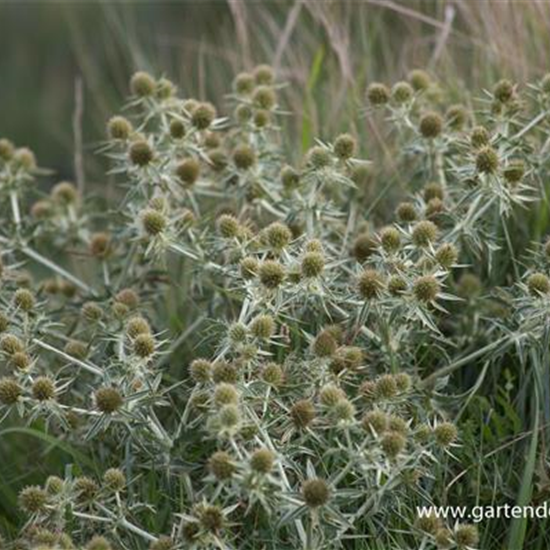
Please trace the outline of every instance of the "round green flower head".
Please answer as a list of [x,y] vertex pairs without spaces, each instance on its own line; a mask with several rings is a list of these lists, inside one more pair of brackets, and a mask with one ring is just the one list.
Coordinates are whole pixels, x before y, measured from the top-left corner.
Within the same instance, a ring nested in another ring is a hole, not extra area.
[[153,159],[153,151],[147,140],[141,139],[134,142],[130,145],[129,154],[130,159],[133,164],[137,166],[143,167],[148,165]]
[[133,131],[132,124],[125,117],[119,116],[113,116],[109,121],[107,125],[107,130],[108,134],[112,139],[119,140],[127,140],[130,136]]
[[199,177],[200,171],[200,165],[199,161],[195,158],[188,158],[179,163],[176,169],[176,174],[179,179],[183,183],[187,185],[191,185],[195,183]]
[[432,514],[430,515],[421,516],[417,518],[416,525],[422,532],[427,533],[433,535],[441,528],[441,520],[435,515]]
[[299,185],[300,181],[300,177],[298,172],[288,164],[281,169],[280,175],[282,184],[285,189],[288,190],[296,189]]
[[493,94],[496,100],[502,103],[507,103],[513,98],[514,92],[514,86],[512,82],[506,79],[503,79],[498,82],[493,89]]
[[322,387],[319,393],[319,400],[321,404],[328,407],[332,407],[338,403],[341,400],[345,398],[345,394],[342,389],[335,385],[330,383]]
[[325,329],[318,334],[313,343],[313,351],[316,356],[321,357],[328,357],[333,356],[337,349],[337,343],[333,335],[330,330]]
[[542,273],[538,272],[530,275],[527,280],[527,285],[529,290],[533,295],[538,296],[550,293],[550,281],[549,277]]
[[433,139],[440,135],[443,128],[443,120],[441,116],[437,113],[432,111],[433,112],[428,112],[423,115],[420,120],[419,127],[420,134],[427,139]]
[[342,134],[336,138],[333,148],[335,156],[341,160],[348,160],[354,156],[357,147],[357,143],[354,137],[349,134]]
[[245,96],[250,95],[254,89],[255,85],[254,77],[250,73],[242,72],[237,75],[234,80],[233,84],[233,88],[237,94]]
[[456,543],[460,549],[474,547],[478,545],[479,539],[478,529],[475,525],[465,524],[459,524],[455,529],[454,534],[454,538]]
[[495,172],[498,168],[499,164],[499,158],[497,153],[491,146],[486,146],[481,148],[478,152],[475,160],[476,166],[477,171],[481,173],[491,174]]
[[303,277],[308,278],[312,278],[320,276],[324,270],[325,264],[324,255],[320,252],[312,251],[306,253],[303,257],[301,263],[301,273]]
[[239,400],[239,394],[234,385],[226,383],[221,383],[216,386],[214,394],[214,402],[219,406],[231,404],[237,404]]
[[155,339],[151,334],[147,333],[142,333],[135,338],[133,342],[133,350],[136,355],[142,358],[146,358],[153,354],[155,350]]
[[316,414],[314,405],[311,401],[307,399],[297,401],[290,410],[290,415],[292,419],[293,423],[296,428],[302,429],[308,427],[312,423],[315,418]]
[[232,156],[235,167],[240,170],[247,170],[254,166],[256,162],[256,152],[248,145],[244,144],[235,148]]
[[259,267],[259,262],[256,258],[248,256],[242,259],[240,263],[240,271],[243,278],[249,280],[255,278],[258,273]]
[[268,127],[271,122],[271,116],[268,110],[258,110],[254,115],[254,125],[258,128],[264,128]]
[[269,474],[272,470],[274,466],[275,460],[275,455],[272,451],[268,449],[263,448],[255,451],[252,455],[250,459],[250,465],[253,471],[262,474]]
[[477,126],[473,128],[473,129],[470,135],[470,141],[472,145],[476,150],[483,147],[489,145],[490,140],[490,136],[488,131],[485,127],[481,126]]
[[10,406],[16,404],[19,400],[23,393],[22,389],[20,385],[15,379],[11,378],[4,377],[0,379],[0,403],[4,405]]
[[25,312],[30,312],[34,308],[35,304],[35,298],[32,292],[27,289],[23,288],[17,290],[14,294],[13,299],[13,303],[15,307]]
[[12,334],[4,334],[0,340],[0,349],[8,355],[12,355],[18,352],[23,352],[25,348],[23,344],[20,339],[16,336]]
[[12,142],[8,139],[2,138],[0,141],[0,159],[4,161],[8,161],[12,159],[15,152],[15,148]]
[[356,411],[354,406],[348,399],[344,398],[337,401],[332,408],[331,413],[331,417],[338,422],[350,422],[354,419]]
[[282,385],[284,381],[284,373],[280,365],[273,362],[269,362],[262,370],[261,374],[263,381],[269,385],[274,387],[278,387]]
[[289,244],[292,238],[292,234],[288,226],[280,222],[274,222],[265,229],[265,233],[266,239],[270,247],[275,251],[279,252]]
[[189,365],[189,372],[192,379],[197,383],[206,383],[211,380],[212,372],[212,365],[210,361],[203,359],[196,359]]
[[254,82],[259,85],[270,85],[274,83],[275,79],[275,74],[273,68],[266,64],[261,64],[256,67],[253,72]]
[[113,414],[121,408],[124,402],[121,393],[114,387],[105,386],[98,389],[94,394],[96,406],[99,411],[106,414]]
[[143,97],[152,96],[155,92],[156,87],[156,83],[152,76],[146,72],[142,71],[137,71],[132,77],[130,83],[130,87],[133,94],[139,97]]
[[136,315],[129,320],[126,325],[126,333],[130,338],[134,338],[141,334],[149,334],[151,331],[151,327],[146,319],[138,315]]
[[447,269],[451,268],[456,262],[458,258],[458,252],[456,248],[453,244],[449,243],[444,243],[437,249],[436,254],[436,258],[441,266]]
[[394,227],[387,227],[382,230],[380,234],[380,241],[383,248],[388,252],[393,252],[397,251],[400,247],[401,243],[401,239],[399,231]]
[[282,283],[285,277],[285,271],[283,266],[279,262],[272,260],[267,260],[262,262],[259,269],[259,277],[262,284],[269,289],[275,289]]
[[132,289],[130,288],[126,288],[121,290],[116,294],[114,298],[116,302],[124,305],[130,309],[135,309],[139,305],[140,299],[137,293]]
[[173,550],[176,546],[173,540],[169,536],[161,535],[157,540],[152,542],[149,546],[149,550]]
[[239,423],[241,419],[241,415],[238,407],[234,404],[227,404],[222,407],[220,411],[218,416],[219,420],[221,426],[225,428],[232,428],[236,427]]
[[438,233],[437,226],[433,222],[429,221],[419,221],[414,227],[412,233],[412,241],[416,246],[421,247],[425,247],[436,240]]
[[413,203],[407,202],[403,202],[398,205],[396,212],[397,217],[401,222],[410,223],[414,221],[418,218],[418,214],[415,207]]
[[361,233],[356,239],[353,245],[352,251],[353,255],[360,263],[364,263],[376,250],[376,242],[370,234],[366,233]]
[[448,108],[445,114],[445,119],[448,125],[454,130],[461,130],[468,121],[468,113],[465,106],[456,104],[458,105],[453,105]]
[[97,232],[92,235],[90,240],[89,247],[89,251],[91,255],[97,258],[106,258],[110,254],[111,250],[111,234],[104,232]]
[[388,432],[383,435],[381,442],[381,446],[384,453],[390,458],[396,458],[404,449],[406,445],[406,438],[401,434],[397,432]]
[[239,221],[233,215],[227,214],[223,214],[218,218],[217,222],[217,226],[218,232],[222,237],[227,238],[234,238],[240,235],[242,227]]
[[194,127],[199,130],[204,130],[210,127],[216,116],[216,111],[213,105],[209,103],[201,103],[194,108],[191,114],[191,122]]
[[522,159],[511,159],[503,170],[503,174],[508,183],[514,185],[521,181],[525,173],[525,164]]
[[52,190],[51,195],[53,200],[58,203],[67,205],[76,203],[78,198],[78,192],[76,188],[73,183],[64,181],[55,185]]
[[387,86],[381,83],[373,83],[368,86],[366,94],[369,102],[375,107],[383,105],[387,103],[390,99],[391,93]]
[[328,150],[321,146],[314,146],[308,151],[307,156],[307,161],[308,165],[315,169],[322,169],[328,167],[331,163],[331,156]]
[[364,299],[369,300],[377,298],[380,296],[384,288],[384,278],[379,272],[373,269],[365,269],[359,278],[358,286],[359,293]]
[[395,375],[394,379],[396,383],[398,391],[401,393],[407,392],[411,388],[412,382],[410,375],[406,373],[402,372]]
[[410,71],[408,75],[408,80],[412,86],[415,91],[425,91],[430,87],[431,83],[431,78],[429,74],[425,71],[420,69],[415,69]]
[[183,138],[186,132],[186,129],[184,124],[181,120],[177,119],[173,119],[170,123],[169,131],[170,135],[173,139],[179,139]]
[[257,338],[263,339],[267,339],[271,338],[275,331],[275,323],[273,319],[270,315],[261,315],[254,318],[251,323],[250,328],[252,334]]
[[416,299],[422,302],[430,302],[435,300],[440,290],[440,284],[434,276],[430,275],[426,275],[417,278],[413,284],[413,292]]
[[388,415],[384,411],[377,409],[367,412],[363,418],[362,423],[363,428],[369,431],[374,431],[378,435],[384,433],[388,428]]
[[268,111],[274,108],[276,104],[277,98],[275,91],[271,88],[267,86],[259,86],[253,93],[252,98],[253,103],[257,107]]
[[156,236],[162,233],[166,228],[167,224],[167,220],[165,216],[160,212],[156,210],[152,209],[147,209],[142,211],[140,215],[141,221],[143,228],[148,235],[152,236]]
[[437,425],[434,429],[434,433],[435,439],[438,444],[443,447],[447,447],[455,441],[458,436],[458,431],[454,424],[447,422],[442,422]]
[[395,103],[400,105],[406,103],[411,100],[414,94],[414,90],[409,83],[404,81],[400,81],[395,84],[392,88],[391,93],[391,98]]
[[237,370],[234,364],[221,360],[214,363],[212,367],[212,377],[213,381],[217,384],[224,382],[234,384],[237,382],[238,374]]
[[317,508],[327,504],[330,498],[330,489],[327,483],[323,479],[317,478],[313,478],[305,481],[302,485],[302,496],[306,505],[311,508]]
[[126,477],[123,472],[123,471],[118,468],[110,468],[104,473],[103,478],[103,482],[106,487],[110,490],[115,491],[122,491],[126,486]]
[[226,480],[231,478],[236,471],[236,467],[230,454],[224,451],[219,451],[211,455],[208,461],[208,468],[211,474],[219,480]]
[[442,186],[438,183],[432,182],[425,185],[423,189],[423,194],[424,202],[429,203],[429,201],[435,199],[443,200],[444,196],[444,192]]
[[19,493],[18,502],[21,509],[28,513],[36,513],[44,510],[48,500],[48,496],[45,490],[37,486],[27,486]]
[[376,380],[374,390],[374,394],[376,399],[383,400],[390,399],[394,397],[398,394],[398,390],[397,383],[394,376],[390,374],[386,374],[381,376]]
[[33,382],[32,389],[32,397],[38,401],[46,401],[54,399],[56,391],[55,385],[52,379],[46,376],[40,376]]

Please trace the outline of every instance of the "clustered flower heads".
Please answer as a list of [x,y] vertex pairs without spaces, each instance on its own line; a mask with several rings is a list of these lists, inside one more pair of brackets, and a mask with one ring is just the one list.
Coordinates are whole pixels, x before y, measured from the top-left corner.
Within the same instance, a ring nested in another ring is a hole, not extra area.
[[[180,97],[174,83],[140,70],[130,78],[128,106],[109,120],[100,152],[107,155],[126,192],[115,214],[100,211],[68,181],[55,184],[46,200],[32,185],[40,171],[31,152],[0,139],[0,199],[10,213],[0,232],[0,422],[46,430],[74,452],[75,465],[53,471],[43,484],[19,487],[18,505],[25,516],[14,547],[103,549],[150,546],[151,550],[226,548],[369,548],[375,538],[381,547],[476,548],[481,537],[472,525],[416,515],[417,505],[459,503],[468,496],[448,479],[465,479],[464,487],[477,486],[487,473],[463,471],[460,459],[477,455],[479,407],[493,402],[495,414],[502,410],[504,395],[471,398],[485,386],[474,378],[502,360],[518,359],[527,377],[533,361],[544,365],[550,303],[550,241],[518,248],[522,231],[510,231],[516,209],[537,206],[543,169],[535,154],[544,146],[541,115],[526,122],[520,86],[504,79],[485,95],[474,114],[464,103],[448,102],[436,77],[417,69],[393,85],[369,83],[366,115],[398,126],[395,162],[412,181],[404,193],[387,196],[388,208],[367,206],[377,182],[380,159],[364,159],[364,143],[350,132],[312,143],[301,159],[288,158],[282,146],[283,89],[272,67],[262,65],[235,77],[227,113],[206,102]],[[547,79],[534,86],[531,102],[546,101]],[[507,265],[514,246],[513,271],[499,281],[494,266]],[[456,387],[454,372],[469,368],[468,387]],[[84,460],[89,455],[102,462],[101,475]]]

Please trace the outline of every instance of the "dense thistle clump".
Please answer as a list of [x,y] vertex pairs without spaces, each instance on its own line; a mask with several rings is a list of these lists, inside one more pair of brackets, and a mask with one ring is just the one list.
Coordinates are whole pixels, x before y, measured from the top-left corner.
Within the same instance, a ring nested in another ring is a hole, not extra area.
[[[16,428],[2,433],[14,439],[24,424],[70,446],[76,464],[65,467],[65,480],[51,475],[43,486],[23,489],[19,501],[27,518],[16,547],[106,550],[116,547],[167,550],[178,548],[330,547],[367,544],[374,525],[379,547],[476,547],[480,535],[470,526],[425,517],[415,523],[416,505],[450,503],[471,498],[462,487],[474,487],[478,500],[493,490],[486,474],[514,448],[511,467],[519,472],[531,438],[515,438],[502,446],[500,412],[507,411],[527,434],[545,410],[529,396],[546,357],[550,246],[537,241],[547,230],[540,202],[547,148],[545,127],[550,97],[549,76],[525,90],[508,81],[499,82],[487,100],[447,89],[425,72],[417,69],[393,85],[369,84],[367,91],[369,131],[386,140],[382,159],[361,124],[349,123],[352,132],[315,140],[299,159],[281,119],[288,94],[267,65],[237,75],[223,112],[207,102],[180,97],[176,84],[140,71],[131,78],[131,98],[122,115],[110,118],[102,148],[114,166],[109,175],[121,181],[120,192],[91,200],[70,182],[56,183],[44,197],[34,180],[41,172],[31,151],[0,139],[0,197],[7,213],[0,240],[0,421]],[[482,477],[476,468],[463,471],[460,484],[449,483],[456,461],[480,454],[476,445],[480,403],[500,429],[497,439],[489,428],[481,431],[486,455],[493,457]],[[500,381],[511,363],[520,365],[501,392]],[[157,507],[156,492],[169,504]],[[491,532],[482,541],[502,541]],[[373,158],[359,157],[364,148]]]

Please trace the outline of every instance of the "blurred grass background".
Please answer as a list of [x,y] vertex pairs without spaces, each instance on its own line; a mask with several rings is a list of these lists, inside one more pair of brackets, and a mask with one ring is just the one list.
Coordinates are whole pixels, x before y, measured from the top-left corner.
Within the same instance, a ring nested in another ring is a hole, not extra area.
[[315,136],[328,137],[341,130],[353,129],[367,141],[377,135],[357,114],[367,82],[375,80],[396,81],[414,67],[428,67],[437,77],[456,87],[471,86],[476,93],[502,76],[523,80],[547,71],[550,46],[550,3],[535,1],[419,0],[279,0],[249,1],[231,0],[92,2],[0,2],[0,133],[34,149],[42,165],[55,169],[59,178],[73,178],[75,141],[73,127],[78,81],[82,82],[82,129],[85,152],[86,177],[100,183],[105,166],[94,153],[95,145],[102,138],[106,119],[121,107],[130,73],[139,68],[174,79],[183,94],[222,104],[235,73],[262,61],[276,65],[281,79],[289,83],[284,93],[285,105],[294,113],[288,120],[289,150],[298,151],[310,145]]

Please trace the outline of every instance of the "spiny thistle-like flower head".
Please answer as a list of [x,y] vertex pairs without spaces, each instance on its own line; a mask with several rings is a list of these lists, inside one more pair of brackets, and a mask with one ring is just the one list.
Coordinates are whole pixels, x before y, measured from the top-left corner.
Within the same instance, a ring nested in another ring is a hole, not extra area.
[[243,171],[248,170],[253,167],[256,163],[256,153],[252,147],[246,144],[243,144],[236,147],[233,151],[232,156],[233,162],[236,168]]
[[111,234],[104,232],[97,232],[92,235],[90,240],[89,247],[90,254],[95,257],[102,259],[108,257],[112,249],[111,244]]
[[9,355],[24,351],[25,349],[23,342],[16,336],[8,333],[3,335],[0,340],[0,350]]
[[265,237],[268,244],[273,250],[278,252],[285,248],[290,242],[292,238],[292,234],[288,226],[280,222],[274,222],[265,229]]
[[325,267],[325,260],[323,254],[320,252],[314,251],[310,251],[305,254],[302,259],[301,264],[301,273],[303,277],[308,278],[312,278],[320,276],[323,272]]
[[148,165],[153,161],[154,155],[153,150],[150,145],[146,140],[142,139],[138,139],[131,144],[129,150],[129,155],[131,162],[135,165],[140,167],[144,167]]
[[234,428],[240,423],[241,419],[241,414],[238,407],[234,404],[228,404],[223,406],[220,410],[218,415],[220,423],[223,428]]
[[443,422],[438,424],[434,429],[434,434],[436,441],[439,445],[443,447],[447,447],[453,443],[456,439],[458,435],[457,429],[453,423],[447,422]]
[[356,239],[353,245],[353,255],[360,263],[364,263],[373,253],[376,249],[376,243],[372,236],[368,233],[361,233]]
[[443,120],[440,114],[432,111],[426,113],[421,117],[419,125],[419,130],[422,136],[427,139],[433,139],[440,135],[443,128]]
[[410,83],[415,91],[425,91],[430,87],[431,83],[431,78],[429,74],[425,71],[420,69],[415,69],[410,71],[407,77]]
[[18,500],[20,508],[26,512],[31,514],[43,511],[47,504],[48,496],[45,490],[38,486],[27,486],[19,493]]
[[211,455],[208,461],[208,468],[211,474],[219,480],[226,480],[231,478],[236,471],[236,466],[230,454],[224,451],[218,451]]
[[270,362],[263,368],[261,374],[262,378],[265,382],[271,386],[276,387],[281,386],[284,381],[284,373],[280,365],[274,362]]
[[333,356],[337,349],[337,342],[333,335],[331,331],[325,329],[318,334],[313,343],[313,351],[316,356],[321,357],[328,357]]
[[390,458],[394,458],[398,456],[404,449],[406,445],[406,438],[400,433],[393,431],[389,431],[383,435],[381,442],[382,449],[386,455]]
[[475,149],[479,149],[488,145],[490,141],[490,136],[488,130],[483,126],[477,126],[472,129],[470,136],[470,141],[472,145]]
[[154,353],[156,344],[153,336],[149,333],[142,333],[135,338],[133,342],[133,350],[136,355],[142,358],[145,358],[150,356]]
[[250,458],[250,465],[253,471],[262,474],[269,474],[272,470],[274,466],[275,462],[275,454],[271,450],[264,448],[255,451]]
[[331,165],[331,156],[328,150],[321,146],[314,146],[308,151],[307,156],[307,161],[308,165],[314,169],[319,170],[327,167]]
[[385,282],[383,277],[376,269],[365,269],[359,278],[358,285],[359,294],[366,300],[371,300],[379,297],[383,291]]
[[100,489],[96,481],[91,478],[87,476],[80,476],[75,478],[73,488],[76,495],[77,501],[82,502],[89,502],[93,500],[97,495]]
[[212,364],[209,360],[199,358],[192,361],[189,367],[189,372],[191,377],[195,382],[200,383],[206,383],[211,380],[212,372]]
[[513,185],[521,181],[525,173],[525,162],[521,159],[511,159],[508,163],[503,170],[503,174],[507,182]]
[[292,167],[286,164],[281,170],[280,175],[282,184],[285,189],[288,190],[296,189],[299,185],[300,181],[300,176],[298,172]]
[[381,376],[376,380],[374,390],[374,394],[377,400],[382,400],[391,399],[397,395],[399,390],[394,376],[390,374],[386,374]]
[[429,302],[435,300],[440,290],[440,285],[437,279],[431,275],[426,275],[417,278],[413,284],[413,292],[416,299],[422,302]]
[[515,91],[515,86],[511,81],[506,79],[502,79],[494,86],[493,90],[493,94],[496,100],[502,103],[507,103],[513,98]]
[[216,110],[212,104],[205,102],[198,105],[192,110],[191,117],[191,122],[194,127],[199,130],[204,130],[210,127],[210,126],[216,117]]
[[233,384],[237,381],[238,375],[238,371],[234,363],[230,363],[226,361],[220,360],[214,363],[212,367],[212,378],[215,383],[219,383],[224,382]]
[[387,287],[390,294],[394,296],[399,296],[407,290],[407,282],[402,276],[398,275],[392,275],[388,281]]
[[140,213],[140,217],[142,226],[146,234],[152,236],[158,236],[166,229],[168,222],[164,214],[154,209],[150,208],[146,209]]
[[53,188],[51,194],[53,200],[58,203],[67,205],[76,203],[78,199],[78,192],[74,184],[66,181],[63,181],[56,184]]
[[17,290],[14,294],[13,299],[13,303],[15,307],[25,312],[30,312],[34,308],[35,304],[35,298],[33,294],[30,290],[23,288]]
[[373,83],[368,86],[366,94],[368,101],[374,106],[380,106],[386,104],[390,99],[391,93],[389,89],[385,84],[379,83]]
[[418,214],[414,204],[408,202],[404,202],[399,204],[396,210],[396,214],[400,222],[410,223],[414,221],[418,218]]
[[216,386],[214,393],[214,402],[219,406],[231,404],[238,404],[239,398],[239,394],[236,388],[231,384],[225,383],[221,383]]
[[336,138],[333,146],[334,154],[341,160],[348,160],[354,156],[357,148],[357,143],[354,137],[349,134],[342,134]]
[[174,540],[170,537],[165,535],[161,535],[157,540],[152,542],[149,547],[149,550],[172,550],[176,547]]
[[186,185],[190,185],[194,184],[197,180],[199,176],[200,172],[200,163],[196,158],[190,157],[180,162],[176,168],[176,174],[179,179],[182,183]]
[[461,130],[468,120],[468,113],[466,109],[463,105],[456,104],[449,107],[445,114],[445,119],[448,125],[454,130]]
[[12,142],[6,138],[2,138],[0,141],[0,159],[4,161],[8,161],[12,159],[15,152],[15,148]]
[[261,109],[264,109],[268,111],[274,108],[277,101],[277,97],[275,92],[272,87],[266,86],[258,86],[254,91],[252,95],[252,100],[255,106]]
[[271,338],[275,331],[276,326],[273,317],[269,315],[259,315],[252,320],[250,327],[251,333],[257,338],[263,339],[267,339]]
[[411,100],[414,94],[414,90],[408,82],[404,81],[401,81],[394,84],[391,91],[391,97],[394,102],[399,105],[406,103]]
[[317,508],[327,504],[330,499],[331,494],[330,489],[326,481],[320,478],[313,478],[305,481],[302,485],[302,496],[306,505],[311,508]]
[[533,295],[538,296],[550,293],[550,278],[543,273],[538,272],[530,275],[527,280],[527,285],[529,290]]
[[429,221],[419,221],[414,227],[412,233],[412,240],[415,245],[419,247],[426,247],[437,239],[438,232],[437,226],[433,222]]
[[380,233],[380,241],[384,249],[388,252],[393,252],[397,251],[400,247],[401,243],[401,237],[398,229],[394,227],[390,226],[383,229]]
[[101,307],[97,304],[93,302],[87,302],[83,304],[81,311],[82,316],[88,321],[95,322],[101,319],[103,315],[103,311]]
[[118,468],[110,468],[106,470],[103,476],[103,483],[109,490],[114,491],[122,491],[126,486],[126,477],[122,470]]
[[427,203],[434,199],[444,200],[444,192],[442,187],[439,183],[435,182],[430,182],[424,186],[423,190],[423,194],[424,202]]
[[295,426],[296,427],[302,429],[308,427],[312,423],[315,418],[316,414],[315,408],[313,404],[310,400],[306,399],[296,401],[290,410],[290,415]]
[[389,423],[388,419],[388,415],[383,411],[378,409],[374,409],[366,413],[362,420],[362,424],[365,429],[372,430],[379,435],[385,432],[388,428]]
[[123,396],[121,394],[116,388],[109,386],[105,386],[100,388],[96,391],[94,396],[97,409],[101,412],[107,414],[113,414],[121,408],[124,402]]
[[237,75],[234,80],[233,84],[233,88],[237,94],[245,96],[249,96],[254,89],[255,85],[254,76],[246,72],[242,72]]
[[143,97],[152,96],[155,92],[156,87],[156,83],[153,77],[148,73],[144,71],[137,71],[132,77],[130,83],[130,87],[133,94],[139,97]]
[[19,400],[22,395],[23,391],[18,381],[13,378],[3,377],[0,380],[0,403],[9,406],[16,404]]
[[329,383],[322,387],[319,394],[319,400],[321,404],[328,407],[332,407],[341,400],[345,398],[345,394],[343,390],[337,386],[331,383]]
[[285,276],[285,271],[283,266],[278,262],[274,260],[266,260],[260,264],[259,273],[259,277],[262,284],[269,289],[274,289],[280,286],[284,280]]
[[275,73],[272,67],[266,64],[261,64],[254,68],[253,74],[254,80],[257,85],[270,85],[274,83],[275,79]]
[[444,243],[437,249],[436,254],[436,258],[439,263],[443,268],[448,269],[452,267],[456,262],[458,258],[458,250],[453,244],[449,243]]
[[497,153],[492,147],[488,146],[483,146],[478,152],[475,159],[476,167],[477,171],[481,173],[490,174],[494,173],[498,169],[499,163],[499,158]]
[[33,383],[32,388],[32,392],[33,398],[39,401],[46,401],[54,399],[56,392],[55,384],[52,379],[46,376],[39,376]]
[[117,140],[127,140],[133,132],[133,127],[131,123],[125,117],[121,116],[113,116],[109,121],[107,125],[107,131],[110,138]]

